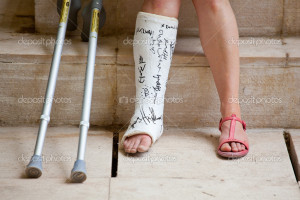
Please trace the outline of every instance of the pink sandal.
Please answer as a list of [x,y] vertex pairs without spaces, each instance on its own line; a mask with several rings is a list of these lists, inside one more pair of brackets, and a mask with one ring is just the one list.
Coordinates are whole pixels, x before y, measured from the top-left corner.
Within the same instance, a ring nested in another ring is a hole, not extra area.
[[[249,144],[240,140],[235,139],[234,136],[235,131],[236,121],[240,122],[243,126],[244,131],[246,131],[246,123],[242,120],[235,116],[237,115],[233,114],[232,113],[231,117],[227,117],[223,119],[220,120],[219,126],[219,130],[222,131],[221,126],[222,128],[222,124],[226,121],[231,120],[229,136],[228,138],[223,140],[220,144],[218,148],[218,154],[223,157],[230,158],[237,158],[245,156],[249,151]],[[247,149],[239,152],[225,152],[220,150],[221,146],[225,143],[229,143],[227,142],[235,142],[243,144],[246,148]]]

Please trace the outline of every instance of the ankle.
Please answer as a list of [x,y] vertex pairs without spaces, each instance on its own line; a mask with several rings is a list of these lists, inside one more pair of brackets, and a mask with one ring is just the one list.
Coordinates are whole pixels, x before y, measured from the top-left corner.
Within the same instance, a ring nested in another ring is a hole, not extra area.
[[241,118],[240,105],[237,103],[231,103],[225,102],[227,103],[221,103],[220,111],[222,116],[222,118],[228,117],[232,115],[233,114],[234,114],[239,118]]

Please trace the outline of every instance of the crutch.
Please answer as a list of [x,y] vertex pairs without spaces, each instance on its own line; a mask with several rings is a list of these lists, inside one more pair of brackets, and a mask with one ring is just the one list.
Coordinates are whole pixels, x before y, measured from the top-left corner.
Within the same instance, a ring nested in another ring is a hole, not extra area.
[[[103,25],[105,21],[105,13],[102,7],[102,0],[92,0],[90,4],[84,9],[83,14],[84,27],[81,36],[84,41],[86,41],[86,36],[89,29],[89,36],[88,53],[86,70],[85,79],[84,92],[82,106],[82,111],[80,125],[80,133],[78,146],[77,159],[71,172],[71,181],[74,182],[81,183],[85,181],[87,177],[86,172],[86,165],[84,159],[86,144],[87,137],[89,126],[89,122],[91,105],[93,84],[94,72],[95,61],[97,44],[98,32]],[[101,24],[99,24],[100,18],[101,16]]]
[[54,97],[56,82],[58,74],[61,56],[62,51],[67,27],[67,23],[69,15],[70,7],[71,6],[72,11],[77,13],[80,8],[80,0],[72,0],[75,2],[73,8],[71,4],[71,0],[62,0],[61,3],[61,9],[60,18],[57,36],[54,51],[49,75],[48,80],[44,103],[42,113],[40,119],[40,123],[36,142],[34,151],[34,155],[32,156],[30,161],[26,168],[25,172],[27,176],[33,178],[39,178],[42,174],[42,157],[41,155],[48,124],[50,120],[50,116],[53,98]]

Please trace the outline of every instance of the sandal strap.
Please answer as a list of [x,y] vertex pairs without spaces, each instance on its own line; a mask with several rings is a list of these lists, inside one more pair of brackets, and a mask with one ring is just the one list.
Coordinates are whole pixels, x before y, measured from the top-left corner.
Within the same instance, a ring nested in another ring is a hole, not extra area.
[[[239,121],[242,125],[245,132],[246,130],[246,123],[244,121],[237,117],[235,116],[237,115],[233,114],[229,117],[225,117],[223,120],[221,117],[219,124],[219,130],[222,131],[221,126],[222,128],[222,124],[226,121],[230,120],[234,121],[234,125],[235,125],[235,121]],[[230,129],[232,128],[231,126]]]

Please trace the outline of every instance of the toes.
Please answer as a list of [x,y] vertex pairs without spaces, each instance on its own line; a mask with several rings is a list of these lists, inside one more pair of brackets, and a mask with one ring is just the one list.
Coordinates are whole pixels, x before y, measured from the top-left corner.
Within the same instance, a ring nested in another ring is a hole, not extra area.
[[231,146],[232,152],[238,152],[238,150],[237,146],[235,142],[231,142]]
[[232,142],[230,143],[225,143],[221,146],[220,150],[224,152],[228,152],[232,151],[233,152],[237,152],[241,151],[246,150],[246,149],[245,145],[244,145],[240,143]]
[[128,143],[128,145],[126,149],[125,147],[125,152],[130,153],[130,151],[134,144],[134,140],[132,141],[131,139]]
[[221,147],[220,150],[224,152],[230,152],[231,150],[231,148],[229,144],[228,143],[224,143]]
[[236,143],[236,145],[239,152],[240,150],[241,152],[242,148],[240,143]]
[[126,149],[128,145],[128,141],[129,139],[127,137],[123,143],[124,149]]
[[142,138],[139,145],[137,149],[139,153],[140,152],[145,152],[149,150],[151,144],[151,140],[150,136],[146,135],[146,136]]
[[125,150],[128,149],[130,141],[129,138],[126,138],[124,142],[123,141],[123,146]]
[[125,139],[124,144],[123,142],[125,152],[128,153],[144,152],[149,150],[152,141],[150,136],[148,135],[134,135],[136,136],[132,136]]
[[241,144],[242,151],[243,150],[245,150],[245,148],[246,150],[245,145]]
[[132,147],[130,151],[130,153],[136,153],[137,151],[138,145],[140,144],[140,140],[139,139],[135,141],[133,146]]

